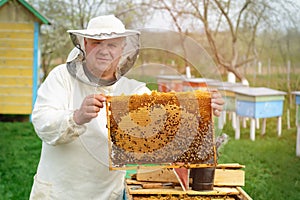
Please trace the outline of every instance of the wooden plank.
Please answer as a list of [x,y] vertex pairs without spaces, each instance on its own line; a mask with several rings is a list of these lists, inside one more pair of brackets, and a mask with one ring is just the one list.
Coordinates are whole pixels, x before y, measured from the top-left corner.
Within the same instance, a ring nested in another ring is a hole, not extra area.
[[214,185],[221,186],[244,186],[245,184],[245,172],[242,170],[223,169],[217,169],[216,168],[215,173]]
[[[148,166],[144,167],[150,169],[167,168],[179,168],[183,167],[190,168],[201,168],[210,167],[214,167],[214,164],[193,164],[177,163],[173,163],[172,165],[169,163],[160,163],[159,165],[157,164],[153,165],[149,164],[145,164]],[[130,170],[137,170],[141,165],[128,164],[124,167],[115,167],[110,169],[115,170],[125,170],[123,169]],[[144,165],[143,163],[142,165]]]
[[24,23],[33,22],[36,18],[33,14],[32,12],[27,9],[18,1],[13,1],[15,2],[10,2],[3,5],[5,6],[1,7],[0,18],[1,16],[2,21],[9,22],[17,22]]
[[10,23],[2,22],[0,24],[0,30],[21,30],[19,29],[26,30],[33,30],[34,28],[34,24],[32,23],[12,23],[14,22]]
[[300,123],[300,104],[299,104],[297,105],[296,106],[296,125],[298,125],[299,127]]
[[263,96],[261,97],[270,96],[283,96],[287,94],[286,92],[281,91],[268,88],[264,87],[238,87],[236,88],[232,88],[232,92],[233,90],[235,92],[237,96],[245,96],[256,97]]
[[130,195],[126,197],[128,198],[126,199],[131,200],[179,200],[177,199],[184,200],[236,200],[236,197],[230,196],[209,196],[211,197],[203,196],[195,196],[197,197],[189,196],[171,196],[167,195],[163,196],[159,195],[160,196],[156,195],[147,196],[143,195],[136,195],[134,196]]
[[0,52],[1,57],[10,58],[32,58],[33,56],[33,49],[31,48],[15,49],[10,49],[2,48],[1,47]]
[[0,104],[0,113],[3,114],[31,114],[32,110],[32,105],[28,105],[27,103],[27,105],[23,104],[22,105],[18,104]]
[[33,72],[31,67],[29,68],[20,67],[12,68],[8,68],[0,67],[0,76],[32,76]]
[[5,67],[14,67],[19,66],[28,67],[32,67],[33,65],[33,60],[32,56],[31,58],[12,58],[0,57],[0,66]]
[[[195,191],[191,189],[184,191],[182,189],[177,182],[177,184],[173,182],[173,184],[167,183],[169,185],[162,184],[162,182],[152,182],[155,178],[156,174],[152,174],[151,178],[147,177],[149,181],[141,181],[130,179],[126,179],[126,185],[127,195],[128,199],[138,199],[142,197],[142,199],[155,199],[161,197],[167,197],[171,199],[175,199],[179,197],[182,199],[210,199],[217,200],[226,199],[253,200],[241,187],[237,185],[231,186],[214,186],[213,190],[209,191]],[[246,167],[237,163],[227,163],[225,164],[218,164],[216,171],[215,177],[222,177],[224,178],[223,174],[225,173],[225,178],[229,178],[233,185],[237,182],[230,179],[235,179],[235,174],[239,174],[241,172],[244,181],[244,172],[242,169]],[[169,173],[173,170],[163,168],[165,169],[157,169],[157,172],[159,172],[166,176],[174,176]],[[142,186],[144,185],[153,183],[160,187],[157,188],[146,189]],[[154,169],[150,170],[146,168],[143,168],[142,171],[149,174],[155,173]],[[138,178],[138,172],[134,177],[134,178]],[[173,179],[167,178],[164,180],[171,180]]]
[[19,30],[21,31],[7,32],[1,31],[0,34],[0,38],[13,39],[33,39],[34,36],[33,31],[23,31]]
[[240,195],[238,195],[240,199],[241,200],[252,200],[252,199],[241,187],[237,187],[237,189],[240,193]]
[[15,76],[0,76],[0,87],[1,85],[4,86],[32,86],[32,77],[26,76],[27,77]]
[[3,48],[33,48],[33,39],[8,39],[0,38],[0,47]]
[[257,102],[274,101],[280,100],[284,100],[284,96],[283,95],[271,96],[252,96],[236,94],[236,99],[240,101],[244,101]]
[[139,169],[137,172],[137,174],[136,179],[139,181],[146,181],[163,182],[170,182],[179,183],[177,178],[172,169],[169,169],[163,168],[161,169],[148,170],[146,169]]
[[[244,186],[245,184],[245,173],[243,170],[235,169],[224,169],[229,166],[233,167],[235,165],[222,165],[224,166],[219,166],[219,168],[215,170],[215,172],[214,185],[219,186]],[[179,183],[177,178],[173,171],[171,169],[167,169],[162,169],[151,170],[143,169],[138,169],[136,177],[137,181],[144,181],[163,182],[168,182]],[[236,164],[235,167],[242,167],[244,166]]]
[[162,195],[162,194],[167,195],[208,195],[206,196],[213,195],[237,195],[241,193],[234,187],[214,187],[214,189],[210,191],[198,191],[190,190],[184,191],[179,187],[162,189],[160,188],[148,189],[144,189],[141,187],[133,185],[128,185],[128,190],[131,195],[136,194],[143,194],[147,195],[151,194]]
[[142,184],[146,184],[144,182],[140,182],[132,180],[127,180],[126,183],[126,187],[127,195],[128,199],[133,199],[133,197],[139,197],[143,196],[143,199],[153,199],[154,197],[158,197],[162,195],[166,195],[166,196],[175,198],[179,196],[182,197],[179,199],[185,199],[184,196],[188,199],[194,197],[197,199],[201,197],[203,198],[203,197],[215,200],[218,199],[219,200],[227,199],[232,196],[232,200],[236,199],[243,200],[252,200],[252,198],[240,187],[216,187],[211,191],[198,191],[190,190],[184,191],[178,186],[163,186],[163,187],[147,189],[143,188]]
[[1,95],[0,93],[0,104],[29,104],[29,106],[32,102],[32,96],[30,95]]
[[218,163],[217,168],[228,169],[238,169],[245,168],[245,165],[242,165],[238,163],[227,163],[223,164],[219,164]]
[[300,123],[298,126],[297,124],[297,128],[296,141],[296,156],[300,157]]
[[28,86],[20,87],[22,86],[0,86],[0,94],[5,95],[12,95],[17,94],[22,95],[26,94],[27,95],[32,95],[32,87]]

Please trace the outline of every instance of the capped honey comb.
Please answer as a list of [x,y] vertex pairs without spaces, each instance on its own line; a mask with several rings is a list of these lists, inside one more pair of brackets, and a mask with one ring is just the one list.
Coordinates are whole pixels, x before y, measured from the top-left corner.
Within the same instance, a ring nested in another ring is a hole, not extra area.
[[175,163],[183,165],[192,164],[216,164],[214,138],[214,133],[211,106],[211,96],[209,92],[205,91],[196,90],[187,92],[158,92],[154,91],[150,94],[121,96],[108,96],[106,101],[107,117],[107,122],[110,144],[109,148],[110,152],[110,169],[126,168],[126,164],[165,164],[171,168]]

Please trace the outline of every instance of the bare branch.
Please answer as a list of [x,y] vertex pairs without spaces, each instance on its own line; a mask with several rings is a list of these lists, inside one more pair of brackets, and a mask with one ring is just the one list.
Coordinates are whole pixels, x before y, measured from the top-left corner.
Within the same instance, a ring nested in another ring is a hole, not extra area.
[[243,6],[239,12],[237,20],[236,25],[235,35],[237,35],[238,30],[240,27],[240,22],[242,14],[247,8],[248,6],[251,2],[251,0],[246,0],[245,4]]

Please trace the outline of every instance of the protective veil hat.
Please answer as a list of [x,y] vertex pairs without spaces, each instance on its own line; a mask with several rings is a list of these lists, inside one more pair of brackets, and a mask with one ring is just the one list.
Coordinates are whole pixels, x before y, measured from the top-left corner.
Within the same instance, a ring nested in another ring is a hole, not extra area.
[[[95,86],[106,86],[114,84],[117,81],[126,73],[131,69],[135,62],[137,58],[139,51],[140,47],[140,43],[139,39],[140,33],[139,31],[131,30],[126,29],[122,21],[113,15],[107,15],[96,17],[91,19],[88,24],[87,29],[77,30],[69,30],[67,31],[70,35],[72,41],[75,47],[69,54],[67,60],[67,67],[70,74],[79,80],[85,83]],[[105,40],[109,39],[120,38],[121,37],[125,38],[125,45],[116,70],[114,79],[108,81],[101,78],[101,74],[96,75],[90,73],[85,66],[86,56],[87,56],[85,51],[84,38],[88,38],[98,40]]]
[[[69,35],[74,35],[83,37],[88,38],[95,39],[99,40],[116,38],[120,37],[124,37],[132,35],[140,34],[138,31],[125,29],[125,27],[123,23],[118,18],[113,15],[105,15],[107,16],[102,16],[96,17],[91,19],[88,24],[87,29],[77,30],[70,30],[66,31],[71,34]],[[75,41],[71,38],[75,46],[80,42]]]

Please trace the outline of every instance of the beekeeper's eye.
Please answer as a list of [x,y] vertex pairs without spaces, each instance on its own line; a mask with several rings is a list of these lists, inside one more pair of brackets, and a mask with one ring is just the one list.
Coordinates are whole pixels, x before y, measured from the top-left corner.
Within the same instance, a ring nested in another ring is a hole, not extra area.
[[114,43],[109,43],[108,46],[114,48],[120,46],[120,44]]
[[93,44],[97,45],[102,43],[102,41],[97,41],[93,42]]

